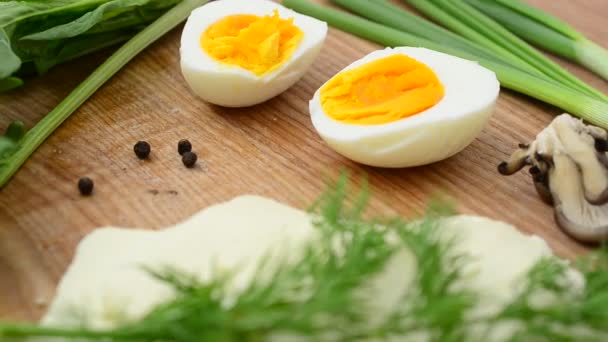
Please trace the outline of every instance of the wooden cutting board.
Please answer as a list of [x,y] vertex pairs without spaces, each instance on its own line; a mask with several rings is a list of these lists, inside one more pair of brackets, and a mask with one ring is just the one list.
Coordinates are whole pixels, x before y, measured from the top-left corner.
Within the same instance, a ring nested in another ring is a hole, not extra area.
[[[180,73],[178,51],[181,27],[172,31],[136,58],[104,86],[47,140],[6,187],[0,191],[0,319],[30,320],[39,318],[53,294],[55,285],[66,268],[80,239],[96,227],[109,225],[157,229],[177,222],[209,205],[246,193],[264,195],[298,207],[305,207],[324,190],[326,181],[344,169],[348,170],[357,185],[366,174],[374,196],[370,212],[380,215],[409,215],[424,208],[429,199],[439,192],[452,197],[462,212],[482,215],[512,223],[526,232],[541,235],[561,256],[572,257],[587,249],[562,234],[554,223],[551,209],[539,201],[526,172],[505,178],[496,173],[496,165],[510,154],[517,144],[531,140],[560,110],[506,90],[502,91],[495,114],[487,127],[474,143],[461,153],[445,161],[423,167],[390,170],[361,166],[347,160],[329,149],[316,134],[309,119],[307,103],[316,89],[335,73],[356,59],[379,47],[339,31],[331,30],[321,55],[305,77],[287,92],[263,104],[248,109],[226,109],[204,103],[191,94]],[[0,128],[17,119],[31,127],[110,53],[106,52],[58,67],[42,78],[29,80],[25,88],[0,96]],[[602,45],[608,46],[608,28],[605,24],[608,8],[607,0],[532,0],[533,4],[561,17]],[[177,140],[189,138],[200,158],[199,166],[194,169],[184,168],[176,151]],[[560,61],[567,68],[599,89],[608,92],[608,83],[574,65]],[[82,175],[93,178],[96,185],[94,196],[87,198],[80,197],[75,183]],[[133,155],[132,146],[139,140],[148,140],[152,146],[151,160],[142,162]]]

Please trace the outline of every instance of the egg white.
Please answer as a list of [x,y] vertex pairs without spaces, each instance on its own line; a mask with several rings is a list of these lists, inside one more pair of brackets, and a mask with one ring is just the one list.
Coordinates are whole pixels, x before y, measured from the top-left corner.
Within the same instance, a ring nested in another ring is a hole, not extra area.
[[[314,18],[299,14],[274,2],[266,0],[219,0],[207,4],[193,11],[189,17],[182,33],[180,50],[182,74],[194,93],[206,101],[217,105],[229,107],[242,107],[254,105],[265,101],[283,92],[297,82],[311,65],[321,49],[327,33],[327,24]],[[259,76],[250,71],[237,66],[231,66],[213,59],[202,50],[200,44],[201,35],[213,24],[227,16],[245,14],[261,16],[272,15],[275,8],[282,19],[294,18],[293,24],[303,32],[303,37],[296,49],[287,61],[271,72]]]
[[482,130],[493,113],[500,86],[494,73],[474,62],[424,48],[399,47],[375,51],[346,67],[341,72],[349,70],[376,60],[397,54],[404,54],[428,66],[437,76],[444,87],[445,95],[436,105],[415,115],[390,123],[375,125],[360,125],[343,123],[328,116],[323,109],[320,99],[320,92],[324,85],[316,92],[309,104],[309,108],[313,125],[324,141],[337,152],[354,161],[371,166],[397,168],[423,165],[447,158],[459,152],[469,145]]

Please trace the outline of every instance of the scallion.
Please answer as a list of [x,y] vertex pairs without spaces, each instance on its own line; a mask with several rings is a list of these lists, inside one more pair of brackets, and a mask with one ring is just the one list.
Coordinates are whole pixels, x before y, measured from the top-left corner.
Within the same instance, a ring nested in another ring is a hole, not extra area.
[[567,71],[532,47],[514,34],[492,19],[464,1],[436,0],[403,0],[427,16],[437,21],[451,30],[479,44],[500,54],[504,54],[497,46],[516,56],[553,79],[580,92],[604,101],[608,101],[608,96],[590,86]]
[[469,3],[504,26],[512,32],[526,40],[556,54],[581,64],[608,81],[608,51],[587,38],[572,27],[559,19],[518,0],[465,0]]
[[[481,58],[491,61],[508,65],[533,74],[548,81],[559,83],[552,78],[546,75],[523,60],[498,46],[490,41],[487,43],[493,45],[494,49],[490,50],[481,45],[460,36],[422,18],[408,12],[402,8],[385,0],[333,0],[331,1],[357,14],[379,23],[407,33],[427,39],[433,42],[454,50],[465,51],[469,54],[475,56],[474,60]],[[455,20],[448,15],[445,20]],[[426,5],[434,6],[431,3]]]
[[353,15],[305,0],[282,0],[283,5],[302,13],[325,21],[331,26],[386,46],[415,46],[428,48],[472,60],[476,60],[482,65],[494,71],[501,83],[505,87],[530,96],[559,107],[592,123],[608,129],[608,104],[602,101],[581,94],[569,88],[556,83],[542,79],[520,69],[476,56],[466,51],[454,49],[418,36],[400,31]]

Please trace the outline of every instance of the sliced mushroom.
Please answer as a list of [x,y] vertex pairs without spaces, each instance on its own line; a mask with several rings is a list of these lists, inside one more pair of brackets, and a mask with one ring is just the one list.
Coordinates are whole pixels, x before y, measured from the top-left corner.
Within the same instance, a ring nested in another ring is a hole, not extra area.
[[562,114],[554,119],[550,125],[538,134],[535,140],[529,144],[520,144],[518,149],[511,156],[508,161],[500,164],[498,169],[501,174],[507,175],[515,173],[527,165],[531,166],[530,170],[536,190],[543,201],[554,206],[556,223],[567,233],[578,240],[589,242],[596,242],[608,240],[608,157],[605,153],[608,149],[608,133],[601,128],[586,125],[581,121],[567,114]]
[[596,242],[608,239],[608,204],[600,205],[594,205],[587,202],[584,193],[583,181],[579,169],[573,159],[563,154],[559,154],[554,157],[555,166],[550,172],[550,187],[554,200],[556,222],[570,235],[579,240],[587,242]]
[[[565,153],[574,160],[581,172],[585,196],[590,203],[597,204],[601,204],[608,201],[608,171],[598,156],[605,156],[605,152],[598,152],[595,147],[595,138],[591,135],[589,130],[585,130],[586,126],[580,121],[570,117],[571,120],[555,119],[553,125],[555,130],[562,144],[561,145]],[[582,126],[582,129],[578,130],[576,126]]]

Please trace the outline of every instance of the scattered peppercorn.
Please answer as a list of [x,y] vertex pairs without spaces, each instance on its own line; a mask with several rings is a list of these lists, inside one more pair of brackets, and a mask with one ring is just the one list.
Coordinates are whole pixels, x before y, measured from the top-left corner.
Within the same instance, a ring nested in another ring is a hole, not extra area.
[[139,159],[144,159],[148,158],[149,154],[150,154],[151,148],[149,143],[145,141],[138,141],[134,146],[134,151],[136,155]]
[[93,191],[94,185],[93,180],[88,177],[84,177],[78,180],[78,187],[81,194],[81,195],[86,196],[90,195]]
[[192,150],[192,146],[188,139],[183,139],[178,142],[178,152],[181,156],[182,155],[187,152],[191,152]]
[[182,161],[185,166],[189,168],[191,168],[195,166],[197,160],[197,156],[196,153],[192,152],[185,152],[182,157]]

